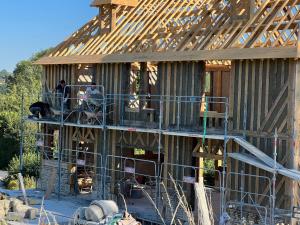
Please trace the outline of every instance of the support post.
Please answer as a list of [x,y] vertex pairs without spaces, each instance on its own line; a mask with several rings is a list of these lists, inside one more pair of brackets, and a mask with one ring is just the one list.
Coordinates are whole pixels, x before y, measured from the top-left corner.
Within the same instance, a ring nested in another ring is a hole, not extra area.
[[[240,206],[241,213],[241,220],[243,217],[243,213],[244,201],[245,183],[245,164],[246,163],[242,162],[241,179],[241,185],[240,189],[241,193],[241,203],[240,201],[241,207]],[[243,138],[246,140],[247,120],[247,105],[245,100],[244,103],[243,120]],[[242,153],[245,153],[245,149],[243,147],[242,149]]]
[[22,92],[21,103],[21,124],[20,129],[21,127],[20,132],[20,162],[19,169],[21,174],[22,174],[23,168],[23,154],[24,138],[24,117],[23,119],[24,115],[24,95]]
[[223,159],[223,163],[222,180],[222,185],[221,202],[221,211],[222,215],[220,216],[223,216],[225,212],[225,200],[226,202],[225,195],[225,191],[226,191],[225,187],[225,183],[227,166],[227,145],[228,139],[227,135],[228,131],[228,112],[229,104],[227,99],[226,98],[225,107],[225,113],[224,130],[224,144]]
[[177,98],[177,129],[179,132],[180,128],[180,116],[181,102],[181,98],[179,95]]
[[[60,200],[61,196],[61,162],[62,158],[63,138],[62,131],[63,133],[64,119],[64,98],[65,94],[64,92],[63,95],[61,97],[61,116],[59,132],[59,143],[58,166],[58,200]],[[63,91],[65,92],[65,90]]]
[[160,105],[159,122],[159,132],[158,149],[158,154],[157,171],[157,186],[156,201],[156,205],[159,206],[160,201],[160,180],[161,166],[161,150],[162,146],[161,144],[162,136],[162,132],[163,114],[163,101],[161,97],[160,101]]
[[106,192],[105,188],[106,184],[106,170],[108,162],[107,161],[107,157],[106,142],[107,136],[106,138],[107,133],[107,129],[106,120],[107,116],[106,114],[107,100],[105,95],[103,102],[104,100],[103,114],[104,112],[103,127],[103,153],[102,160],[106,163],[103,163],[105,169],[103,170],[102,174],[103,179],[102,180],[102,199],[105,199],[106,197]]
[[271,224],[275,224],[275,217],[276,199],[276,184],[277,166],[277,145],[278,139],[277,128],[275,129],[274,140],[274,150],[273,154],[274,160],[273,172],[272,185],[272,211]]

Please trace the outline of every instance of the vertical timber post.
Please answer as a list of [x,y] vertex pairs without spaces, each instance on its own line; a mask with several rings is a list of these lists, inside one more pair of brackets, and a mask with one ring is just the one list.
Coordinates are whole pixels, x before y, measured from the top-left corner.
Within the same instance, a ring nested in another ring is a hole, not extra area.
[[[291,117],[290,124],[291,128],[290,130],[292,134],[291,136],[290,149],[290,156],[289,167],[292,169],[299,170],[299,156],[300,138],[299,134],[300,128],[300,74],[300,61],[291,59],[290,62],[290,75],[289,73],[290,79],[289,88],[290,94],[289,99],[291,111]],[[288,195],[289,193],[290,199],[290,207],[299,206],[299,189],[298,182],[292,181],[288,181],[290,182],[288,186],[286,191]],[[300,32],[298,32],[298,52],[300,49]],[[296,220],[292,219],[290,224],[297,224]],[[300,30],[300,25],[298,25],[298,30]]]

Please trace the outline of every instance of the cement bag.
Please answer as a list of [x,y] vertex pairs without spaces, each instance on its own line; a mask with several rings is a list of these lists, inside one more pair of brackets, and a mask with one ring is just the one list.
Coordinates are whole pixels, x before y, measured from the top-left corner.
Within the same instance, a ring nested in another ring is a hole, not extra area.
[[105,216],[102,210],[102,208],[96,205],[90,205],[89,207],[85,209],[85,217],[87,221],[89,221],[98,222],[102,220]]
[[98,200],[91,202],[91,206],[93,205],[97,206],[101,208],[103,212],[105,217],[109,216],[113,216],[115,214],[119,212],[118,206],[117,205],[114,201],[108,200],[102,200],[96,201]]

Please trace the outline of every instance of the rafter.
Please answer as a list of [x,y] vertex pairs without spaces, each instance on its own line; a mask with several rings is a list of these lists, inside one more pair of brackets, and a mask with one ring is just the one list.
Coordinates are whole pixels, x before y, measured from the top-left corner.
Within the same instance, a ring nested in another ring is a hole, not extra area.
[[108,18],[103,17],[101,21],[99,17],[95,17],[89,22],[73,34],[65,41],[56,47],[48,57],[55,59],[56,57],[99,56],[123,54],[124,55],[136,54],[149,55],[149,58],[153,53],[172,52],[187,52],[234,49],[263,48],[267,48],[296,47],[298,43],[300,15],[300,0],[267,0],[257,1],[252,14],[249,20],[235,20],[232,16],[232,7],[229,0],[227,3],[217,0],[140,0],[138,4],[135,8],[127,8],[123,6],[118,6],[117,11],[118,20],[115,29],[109,33],[102,32],[99,29],[100,25],[105,26],[109,24]]

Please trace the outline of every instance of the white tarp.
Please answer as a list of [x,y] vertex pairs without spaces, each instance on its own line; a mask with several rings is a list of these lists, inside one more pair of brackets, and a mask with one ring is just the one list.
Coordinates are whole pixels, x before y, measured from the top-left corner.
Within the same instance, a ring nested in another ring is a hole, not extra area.
[[[274,168],[267,165],[267,164],[256,157],[250,156],[252,155],[237,153],[228,153],[228,155],[229,157],[243,162],[256,167],[272,173],[274,173]],[[288,169],[283,167],[279,168],[277,166],[276,172],[282,175],[290,178],[296,181],[300,181],[300,172],[296,170]],[[273,160],[273,164],[274,166],[274,162]]]
[[[246,140],[241,137],[233,137],[234,141],[244,148],[246,150],[262,161],[270,167],[274,167],[274,162],[273,158],[272,158],[260,150],[250,143],[246,141]],[[278,163],[276,163],[277,167],[283,169],[284,167]]]
[[274,171],[274,169],[265,164],[256,158],[252,156],[246,154],[236,153],[228,153],[228,155],[229,157],[248,164],[264,170],[273,173]]

